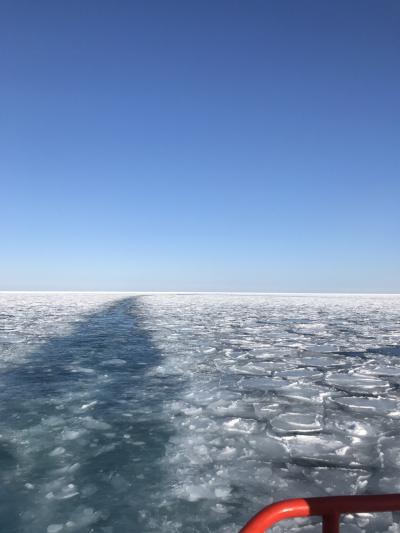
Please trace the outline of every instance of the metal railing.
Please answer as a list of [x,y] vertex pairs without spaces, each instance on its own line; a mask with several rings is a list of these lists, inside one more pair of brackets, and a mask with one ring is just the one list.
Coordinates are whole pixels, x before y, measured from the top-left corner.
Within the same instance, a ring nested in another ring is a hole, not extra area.
[[321,516],[323,524],[323,533],[339,533],[340,516],[343,514],[354,513],[366,513],[400,511],[400,494],[387,494],[383,495],[339,496],[298,499],[291,499],[278,502],[264,508],[257,514],[241,529],[240,533],[263,533],[274,524],[279,521],[298,517]]

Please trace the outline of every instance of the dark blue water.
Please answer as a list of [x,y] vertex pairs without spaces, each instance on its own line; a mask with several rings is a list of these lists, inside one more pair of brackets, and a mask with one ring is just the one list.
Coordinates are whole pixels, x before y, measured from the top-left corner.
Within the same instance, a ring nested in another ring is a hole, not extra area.
[[135,298],[128,298],[116,302],[86,316],[65,336],[49,338],[22,363],[10,365],[1,374],[0,405],[1,426],[0,459],[2,481],[0,504],[0,530],[10,532],[62,531],[84,531],[88,530],[124,532],[145,530],[154,495],[159,492],[161,474],[159,463],[165,452],[165,445],[172,431],[163,418],[163,399],[175,393],[177,384],[169,378],[147,377],[148,369],[160,363],[160,353],[152,342],[149,333],[141,327],[141,318]]

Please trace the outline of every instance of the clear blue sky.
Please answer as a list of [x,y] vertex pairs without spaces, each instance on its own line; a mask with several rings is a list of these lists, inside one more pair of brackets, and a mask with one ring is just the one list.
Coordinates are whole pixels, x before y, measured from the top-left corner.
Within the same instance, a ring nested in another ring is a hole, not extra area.
[[255,291],[400,291],[400,2],[396,0],[290,0],[180,0],[106,1],[102,0],[34,1],[3,0],[0,5],[0,167],[1,193],[0,288],[4,290],[232,290]]

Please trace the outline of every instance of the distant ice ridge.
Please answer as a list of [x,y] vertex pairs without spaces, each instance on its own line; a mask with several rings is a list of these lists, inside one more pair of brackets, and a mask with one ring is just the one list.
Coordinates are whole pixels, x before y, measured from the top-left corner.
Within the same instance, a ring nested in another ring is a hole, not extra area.
[[[193,295],[37,294],[0,294],[0,466],[1,470],[0,531],[27,533],[156,533],[231,533],[238,530],[253,512],[273,500],[289,497],[329,494],[400,491],[400,296]],[[344,531],[399,532],[389,514],[345,517]],[[297,519],[293,531],[318,531],[317,526]],[[285,531],[278,525],[273,531]]]
[[[271,501],[289,497],[400,491],[400,297],[372,296],[222,296],[149,296],[145,300],[147,322],[153,333],[153,340],[163,355],[162,363],[150,371],[160,376],[174,376],[181,384],[180,396],[164,403],[164,414],[176,430],[169,442],[163,464],[169,484],[165,495],[172,531],[225,533],[237,530],[258,509]],[[390,514],[344,517],[344,531],[397,531]],[[318,531],[318,527],[297,522],[293,530]],[[285,531],[280,525],[274,531]]]

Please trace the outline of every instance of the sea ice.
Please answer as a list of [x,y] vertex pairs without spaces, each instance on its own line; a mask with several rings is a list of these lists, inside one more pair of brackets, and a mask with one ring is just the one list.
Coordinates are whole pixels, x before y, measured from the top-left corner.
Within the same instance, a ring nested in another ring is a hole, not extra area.
[[271,420],[271,425],[274,431],[279,434],[298,433],[313,433],[321,431],[322,427],[322,420],[320,416],[310,413],[289,412],[278,415]]
[[[0,512],[0,521],[5,532],[16,528],[22,533],[79,533],[97,531],[105,533],[152,532],[225,533],[238,530],[255,511],[274,500],[291,497],[400,491],[400,403],[399,388],[400,296],[149,294],[145,295],[89,294],[0,294],[0,368],[0,460],[4,491]],[[343,517],[344,531],[395,532],[392,514]],[[292,521],[294,531],[316,531],[319,525],[303,520]],[[283,524],[273,530],[284,531]]]

